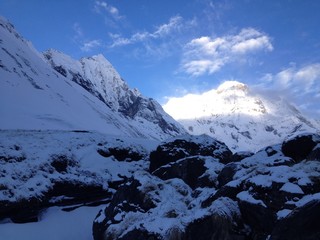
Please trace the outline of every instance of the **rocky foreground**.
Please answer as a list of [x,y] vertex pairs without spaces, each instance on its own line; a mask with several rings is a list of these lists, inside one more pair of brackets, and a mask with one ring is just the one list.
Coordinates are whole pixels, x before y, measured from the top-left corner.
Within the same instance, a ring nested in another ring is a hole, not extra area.
[[232,153],[225,144],[207,136],[189,136],[179,137],[163,143],[156,147],[155,143],[107,137],[100,134],[87,132],[23,131],[2,131],[0,150],[0,219],[10,219],[14,222],[21,223],[39,220],[38,216],[41,211],[51,206],[65,206],[66,212],[82,206],[106,204],[105,208],[100,211],[93,223],[93,235],[95,240],[104,239],[134,240],[153,239],[175,239],[179,240],[204,239],[319,239],[320,235],[320,140],[320,135],[312,134],[303,134],[287,140],[280,144],[267,147],[254,154],[249,152]]

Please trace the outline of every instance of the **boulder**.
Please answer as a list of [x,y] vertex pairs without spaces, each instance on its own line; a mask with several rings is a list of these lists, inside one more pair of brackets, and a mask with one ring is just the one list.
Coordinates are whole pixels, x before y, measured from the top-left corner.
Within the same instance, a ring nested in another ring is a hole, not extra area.
[[248,201],[241,199],[239,201],[239,206],[244,223],[251,227],[251,236],[255,236],[254,239],[266,239],[273,229],[276,218],[275,214],[266,205],[258,203]]
[[269,239],[272,240],[316,240],[320,239],[320,200],[313,200],[306,204],[301,207],[295,209],[286,217],[280,220],[275,226]]
[[132,161],[138,161],[144,158],[144,155],[140,153],[129,148],[109,147],[111,148],[100,148],[96,151],[102,156],[105,157],[109,157],[113,156],[116,160],[121,161],[131,162]]
[[240,151],[242,152],[238,152],[234,153],[231,159],[231,162],[238,162],[245,158],[249,157],[253,155],[254,155],[254,153],[247,151]]
[[[93,227],[93,235],[95,240],[112,239],[112,233],[106,233],[106,231],[110,225],[119,223],[124,215],[128,212],[145,212],[154,207],[155,205],[152,200],[148,198],[144,191],[139,190],[141,183],[137,180],[130,178],[125,184],[121,185],[115,194],[114,194],[110,203],[105,209],[100,211],[97,216],[94,222]],[[138,236],[145,236],[143,232],[137,231],[133,232]]]
[[282,143],[282,151],[284,155],[292,158],[297,162],[306,159],[316,145],[320,142],[319,135],[315,135],[309,134],[310,135],[304,134],[306,135],[300,135],[286,141]]
[[183,139],[177,139],[170,142],[165,143],[157,147],[157,149],[150,154],[150,166],[149,170],[151,173],[156,170],[156,169],[169,163],[175,162],[183,158],[194,156],[210,156],[219,159],[219,161],[225,164],[232,161],[232,153],[225,144],[219,141],[214,139],[207,136],[202,136],[194,137],[190,136],[189,138]]
[[[152,174],[164,180],[175,178],[179,178],[181,179],[192,188],[194,189],[201,186],[202,188],[204,184],[210,184],[208,178],[207,181],[199,178],[209,169],[205,165],[205,158],[197,157],[188,157],[190,158],[185,158],[176,162],[168,164],[157,169]],[[212,182],[211,186],[214,184]]]
[[197,217],[194,220],[187,224],[183,240],[205,240],[209,239],[216,240],[242,240],[246,239],[245,235],[245,231],[241,215],[237,202],[225,197],[221,197],[214,201],[207,209],[207,213],[203,216]]
[[221,171],[218,176],[219,187],[221,187],[225,185],[227,183],[233,180],[233,177],[238,170],[240,169],[240,165],[236,163],[232,162],[232,163],[227,164]]
[[192,222],[186,227],[185,236],[182,240],[209,240],[207,239],[214,240],[245,240],[246,238],[244,234],[240,232],[234,221],[218,214],[214,214],[212,215],[206,216],[200,219],[198,219]]

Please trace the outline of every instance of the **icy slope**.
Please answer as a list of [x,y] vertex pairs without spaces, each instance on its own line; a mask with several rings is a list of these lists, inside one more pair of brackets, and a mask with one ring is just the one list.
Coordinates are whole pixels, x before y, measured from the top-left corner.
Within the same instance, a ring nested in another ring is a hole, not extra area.
[[[129,118],[116,111],[119,106],[117,99],[127,91],[129,95],[137,92],[128,90],[125,83],[121,79],[115,78],[116,72],[102,56],[96,56],[89,60],[86,76],[90,77],[94,75],[94,69],[105,69],[104,76],[105,81],[115,81],[114,88],[107,85],[105,90],[97,83],[100,79],[94,78],[90,79],[94,85],[108,96],[105,100],[106,104],[95,96],[100,92],[92,89],[96,95],[55,71],[45,58],[33,48],[31,44],[18,34],[12,25],[4,19],[0,18],[0,116],[0,129],[76,129],[95,130],[113,135],[162,139],[184,132],[182,127],[160,109],[144,109],[148,118],[141,114],[134,118]],[[72,68],[77,69],[77,63],[72,62]],[[128,106],[132,106],[131,102],[127,102]],[[157,120],[151,117],[157,115]]]
[[201,134],[205,133],[215,137],[224,142],[234,151],[245,150],[256,151],[267,145],[274,144],[280,142],[288,136],[306,131],[311,132],[316,132],[320,130],[320,125],[316,122],[311,120],[307,120],[297,109],[281,98],[268,97],[255,93],[246,85],[242,83],[234,81],[227,81],[217,88],[199,95],[194,95],[190,94],[180,98],[172,98],[162,107],[184,126],[190,134]]

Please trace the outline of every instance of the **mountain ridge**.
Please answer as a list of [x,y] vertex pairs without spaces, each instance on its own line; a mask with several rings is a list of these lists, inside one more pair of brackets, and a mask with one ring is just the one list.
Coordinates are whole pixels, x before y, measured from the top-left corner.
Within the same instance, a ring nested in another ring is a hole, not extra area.
[[[174,136],[185,133],[183,127],[170,117],[155,100],[146,98],[136,89],[130,89],[108,60],[101,55],[85,58],[78,61],[60,52],[51,50],[42,55],[26,40],[15,30],[13,25],[4,18],[0,18],[0,27],[1,35],[0,48],[1,56],[0,60],[1,88],[1,94],[0,98],[2,103],[0,111],[2,116],[0,123],[2,129],[43,129],[74,130],[78,129],[98,131],[114,135],[149,138],[161,140]],[[55,62],[64,63],[54,65],[52,60],[50,63],[49,53],[56,55]]]

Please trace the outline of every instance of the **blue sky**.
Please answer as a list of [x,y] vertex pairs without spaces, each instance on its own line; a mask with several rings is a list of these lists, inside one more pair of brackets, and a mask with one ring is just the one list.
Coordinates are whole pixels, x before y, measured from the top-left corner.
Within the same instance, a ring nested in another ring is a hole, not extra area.
[[62,51],[76,59],[101,53],[111,62],[130,86],[138,88],[145,96],[152,97],[164,104],[170,96],[181,96],[187,93],[199,93],[216,87],[225,80],[237,80],[258,88],[284,95],[304,111],[320,118],[320,58],[320,33],[319,29],[320,17],[320,1],[314,0],[167,0],[156,1],[144,0],[57,0],[53,1],[37,0],[1,0],[0,5],[0,13],[15,25],[16,29],[40,51],[52,48]]

